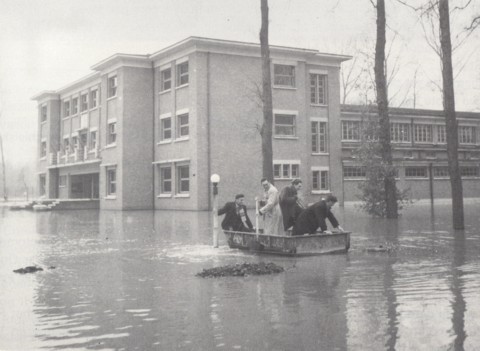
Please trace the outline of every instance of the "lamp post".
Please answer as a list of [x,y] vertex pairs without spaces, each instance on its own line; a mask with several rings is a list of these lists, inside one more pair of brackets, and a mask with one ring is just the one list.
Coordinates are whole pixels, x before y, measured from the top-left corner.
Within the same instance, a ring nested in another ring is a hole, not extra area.
[[218,184],[220,181],[220,176],[217,174],[212,174],[210,180],[213,186],[213,246],[214,248],[218,248]]

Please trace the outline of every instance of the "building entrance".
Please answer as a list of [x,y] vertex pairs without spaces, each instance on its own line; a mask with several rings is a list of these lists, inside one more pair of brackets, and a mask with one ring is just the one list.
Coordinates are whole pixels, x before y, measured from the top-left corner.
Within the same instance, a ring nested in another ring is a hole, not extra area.
[[99,198],[99,173],[91,173],[93,174],[71,175],[70,190],[70,198],[95,199]]

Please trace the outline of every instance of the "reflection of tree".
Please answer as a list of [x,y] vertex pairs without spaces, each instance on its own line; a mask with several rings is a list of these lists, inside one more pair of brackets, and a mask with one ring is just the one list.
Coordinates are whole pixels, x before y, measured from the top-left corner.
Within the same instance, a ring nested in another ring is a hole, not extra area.
[[462,278],[464,274],[461,268],[465,263],[465,236],[463,231],[454,234],[454,254],[452,262],[451,290],[453,295],[452,308],[453,311],[452,318],[453,331],[455,335],[454,346],[454,350],[463,350],[464,342],[466,338],[465,325],[466,302],[463,296],[463,287]]

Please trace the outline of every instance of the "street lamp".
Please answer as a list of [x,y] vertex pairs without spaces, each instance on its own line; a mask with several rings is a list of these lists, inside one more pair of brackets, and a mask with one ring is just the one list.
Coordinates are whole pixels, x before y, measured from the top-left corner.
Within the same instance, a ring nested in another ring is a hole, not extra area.
[[210,180],[213,186],[213,246],[214,248],[218,248],[218,184],[220,181],[220,177],[218,174],[215,174],[211,175]]

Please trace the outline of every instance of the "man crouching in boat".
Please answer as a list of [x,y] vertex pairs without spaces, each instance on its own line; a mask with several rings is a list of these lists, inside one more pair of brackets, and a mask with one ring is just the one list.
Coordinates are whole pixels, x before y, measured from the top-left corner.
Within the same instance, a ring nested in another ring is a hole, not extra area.
[[315,234],[318,228],[323,232],[327,230],[326,220],[327,217],[334,228],[333,232],[343,232],[343,228],[340,227],[337,220],[331,211],[331,209],[337,201],[337,197],[330,195],[323,200],[317,202],[310,206],[302,212],[300,214],[297,219],[293,228],[292,235]]
[[244,194],[237,194],[235,197],[235,202],[227,202],[224,207],[218,210],[218,215],[226,214],[221,224],[223,230],[230,230],[242,232],[253,232],[253,226],[248,216],[246,207],[244,204]]

